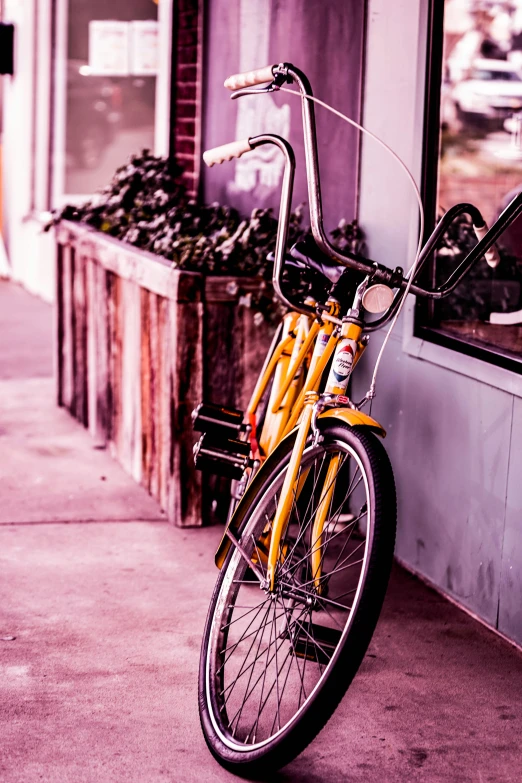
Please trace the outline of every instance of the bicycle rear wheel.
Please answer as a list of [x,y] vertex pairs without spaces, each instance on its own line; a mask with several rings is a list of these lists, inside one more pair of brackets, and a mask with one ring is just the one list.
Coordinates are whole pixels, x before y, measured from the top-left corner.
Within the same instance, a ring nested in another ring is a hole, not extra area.
[[[209,749],[223,766],[242,776],[259,777],[289,762],[309,743],[329,719],[357,671],[372,636],[383,601],[393,557],[396,519],[395,489],[390,463],[380,441],[364,428],[353,428],[333,420],[321,422],[322,442],[307,444],[302,459],[291,514],[281,545],[273,594],[262,589],[245,559],[234,548],[226,558],[212,598],[202,644],[199,687],[201,724]],[[289,441],[278,446],[271,471],[267,471],[253,501],[243,510],[240,524],[242,549],[264,572],[271,525],[293,445]],[[324,524],[316,525],[322,508]]]

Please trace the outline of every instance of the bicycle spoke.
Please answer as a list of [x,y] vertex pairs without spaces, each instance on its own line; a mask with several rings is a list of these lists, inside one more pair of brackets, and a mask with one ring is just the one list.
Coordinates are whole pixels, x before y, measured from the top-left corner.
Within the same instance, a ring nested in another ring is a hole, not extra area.
[[[240,670],[240,673],[237,675],[236,680],[240,679],[251,667],[255,665],[260,656],[261,658],[263,654],[264,653],[260,653],[244,670]],[[221,694],[224,694],[231,687],[231,683],[228,686],[221,691]],[[245,663],[250,653],[252,647],[255,642],[255,640],[254,640],[245,659],[244,663]],[[264,623],[263,628],[267,628],[265,627],[270,624],[271,620],[268,620],[268,621]],[[283,617],[284,613],[278,615],[276,619],[279,619]],[[259,627],[258,632],[262,629],[260,628]],[[301,611],[306,611],[306,608]]]
[[[250,621],[246,629],[244,630],[243,635],[238,642],[235,642],[234,644],[224,648],[219,651],[221,655],[225,653],[232,647],[234,647],[246,638],[245,635],[248,630],[259,614],[263,607],[267,603],[268,598],[267,598],[257,606],[253,608],[258,610],[254,616]],[[227,626],[223,626],[223,630],[231,626],[233,622],[238,621],[249,614],[251,612],[247,612],[239,618],[234,621],[229,622]],[[247,608],[245,607],[238,607],[241,608]]]
[[[278,729],[281,729],[280,722],[280,702],[279,685],[279,681],[278,672],[279,668],[277,652],[277,645],[276,647],[275,654],[276,676],[277,700],[277,707]],[[274,633],[276,637],[277,634],[277,623],[274,618]],[[275,619],[275,610],[274,612],[274,617]]]
[[[275,679],[271,686],[269,691],[267,694],[259,712],[258,719],[259,719],[268,701],[276,683],[278,681],[277,672]],[[286,655],[285,660],[291,655],[291,650],[290,648]],[[290,672],[291,665],[289,669]],[[300,705],[299,703],[298,709]],[[284,663],[283,666],[284,669]]]
[[[324,584],[331,579],[331,577],[344,569],[344,564],[347,563],[350,558],[366,544],[366,540],[364,540],[345,558],[339,566],[334,569],[328,571],[328,573],[322,575],[319,579],[319,584]],[[317,581],[317,576],[312,579],[301,583],[296,587],[303,588],[309,585],[314,585]],[[360,564],[363,560],[359,560],[350,565]]]
[[[302,630],[303,630],[307,637],[308,638],[310,639],[314,646],[318,647],[323,653],[324,655],[328,657],[328,653],[325,649],[307,630],[301,623],[300,626]],[[321,670],[321,665],[319,661],[319,659],[317,662]]]
[[[247,701],[255,690],[256,687],[263,675],[263,673],[261,673],[256,681],[252,686],[244,698],[243,703]],[[280,649],[287,639],[283,638],[276,647]],[[308,610],[305,608],[297,620]],[[267,663],[269,666],[274,657],[274,654],[271,659]],[[237,713],[232,720],[232,722],[236,719]]]
[[[254,636],[244,660],[242,669],[255,643],[260,630],[266,628],[266,618],[270,608],[269,606],[266,610],[262,620],[262,624],[258,628],[247,635],[243,635],[238,642],[236,642],[223,650],[222,653],[230,651],[228,656],[226,656],[216,673],[219,674],[226,664],[230,659],[234,652],[241,643],[252,636]],[[229,685],[221,690],[221,695],[224,695],[231,686]],[[241,676],[242,668],[238,676],[237,674],[236,681]]]
[[[336,567],[344,553],[346,547],[351,539],[351,536],[353,532],[354,528],[353,528],[341,551],[338,555],[335,563],[333,567]],[[361,512],[355,521],[359,522],[361,518],[367,514],[367,509],[365,508],[366,504],[363,505],[364,511]]]
[[[231,685],[226,689],[230,689],[228,694],[224,701],[225,706],[229,699],[243,671],[244,666],[252,648],[254,645],[257,637],[257,633],[253,642],[241,667],[239,675],[234,680]],[[255,662],[259,657],[259,651],[266,626],[266,624],[262,627],[262,631],[257,648],[256,655],[252,664],[247,668],[251,668],[251,669],[247,685],[247,691],[250,684],[254,669]],[[229,723],[230,728],[232,728],[235,719],[238,713],[236,712],[235,716]],[[244,700],[239,712],[241,712],[245,702]],[[268,607],[266,615],[269,613],[270,607]],[[257,632],[258,634],[260,629],[259,628]],[[233,729],[233,736],[235,732]],[[236,728],[237,730],[237,723]]]
[[[228,647],[223,649],[221,652],[222,653],[232,650],[232,654],[236,648],[244,641],[249,638],[253,635],[259,632],[260,629],[258,627],[257,631],[253,631],[249,634],[243,637],[238,641],[234,643]],[[223,665],[230,659],[230,654],[223,663]],[[270,621],[265,621],[264,626],[268,625]],[[268,613],[270,607],[268,607],[267,612]],[[263,620],[267,617],[265,613],[265,617]]]
[[357,588],[353,588],[345,592],[340,595],[336,596],[336,600],[339,600],[344,597],[351,594],[355,593],[357,590]]
[[341,566],[344,566],[353,555],[366,545],[366,538],[352,550],[342,561],[338,562],[335,566],[335,570],[332,570],[331,573],[337,573],[342,570]]
[[[297,656],[294,655],[296,665],[301,682],[301,688],[306,700],[306,692],[304,686],[304,676],[301,672],[299,665],[297,661]],[[281,597],[281,603],[286,614],[287,614],[287,610],[286,606],[284,602],[284,598]],[[308,607],[306,607],[305,611],[308,612]],[[296,622],[299,622],[299,617],[298,619]]]
[[[256,609],[258,609],[264,605],[268,599],[267,596],[261,603],[249,609],[249,610],[239,617],[222,626],[221,626],[220,630],[223,631],[225,630],[233,624],[237,622],[247,616]],[[230,608],[233,606],[234,609],[241,608],[248,608],[244,606],[232,605]]]
[[[281,702],[283,698],[286,687],[289,677],[290,672],[292,668],[292,648],[290,645],[288,651],[286,654],[285,659],[281,668],[281,671],[283,671],[287,660],[290,659],[290,664],[287,671],[281,692],[280,697],[280,703]],[[275,722],[280,710],[280,704],[279,702],[278,707],[278,711],[274,717],[270,733],[273,733],[275,726]]]
[[336,624],[339,629],[339,630],[343,631],[346,623],[342,624],[341,624],[331,611],[329,610],[327,606],[326,606],[321,603],[321,610],[325,612],[332,621]]
[[[245,703],[247,699],[248,699],[255,689],[255,688],[263,675],[262,673],[252,687],[250,691],[245,698]],[[294,618],[293,624],[298,622],[304,614],[308,611],[308,607],[305,607],[297,618]],[[288,641],[284,637],[279,644],[276,644],[276,651],[281,648],[285,641]],[[266,665],[266,669],[274,659],[275,656],[275,652]],[[293,655],[291,664],[290,668],[296,659],[296,655]],[[301,672],[297,663],[297,669],[301,677]],[[249,735],[252,730],[253,726],[252,725]]]
[[[308,526],[312,523],[313,513],[308,522],[305,526],[300,529],[300,532],[292,549],[288,554],[288,559],[292,556],[295,549],[300,542],[306,533]],[[319,477],[320,476],[316,475],[310,498],[307,507],[305,511],[304,518],[306,518],[310,504],[314,495]],[[320,474],[323,466],[326,455],[326,452],[323,456],[319,473]]]
[[[257,729],[259,724],[259,719],[261,715],[262,708],[263,702],[263,697],[264,689],[266,681],[266,676],[268,669],[268,653],[271,646],[271,642],[273,629],[273,622],[270,629],[269,641],[268,646],[266,650],[266,656],[267,662],[266,662],[263,674],[259,701],[258,714],[254,725],[253,734],[253,742],[255,743]],[[277,644],[276,642],[275,652],[275,656],[277,656]],[[250,735],[250,731],[247,737],[247,739]],[[274,611],[275,614],[275,607],[273,607]]]
[[[268,647],[266,648],[266,654],[268,660],[268,651],[271,645],[271,639],[272,635],[273,623],[270,623],[270,631]],[[236,729],[239,724],[244,706],[247,701],[243,701],[243,703],[238,715],[236,725]],[[261,690],[261,701],[262,697],[267,668],[265,664],[263,675],[263,684]],[[252,668],[248,683],[247,684],[247,691],[250,684],[251,678],[255,669]],[[261,638],[261,642],[263,637],[264,633],[264,628]],[[260,653],[262,654],[258,657],[262,657],[264,653]],[[274,609],[273,604],[271,609]],[[259,712],[258,714],[258,720],[259,718]],[[255,741],[255,735],[254,737],[254,743]]]
[[[315,552],[321,550],[321,545],[318,544],[322,535],[321,533],[317,538],[309,551],[301,558],[301,562],[305,560],[311,556]],[[333,534],[328,540],[330,541],[342,534],[346,532],[347,528],[354,526],[359,521],[361,517],[359,517],[349,522],[347,526]],[[290,570],[284,573],[284,577],[290,574]],[[312,582],[315,580],[311,580]]]
[[[320,499],[313,510],[313,511],[307,524],[307,529],[310,526],[320,505],[330,489],[335,482],[338,474],[344,462],[342,462],[338,470],[336,475],[330,482],[328,486],[324,491]],[[292,569],[295,570],[296,567],[311,554],[310,550],[303,558],[292,565]],[[340,514],[343,506],[346,502],[349,496],[345,496],[339,508],[337,513]],[[311,548],[320,540],[321,536],[319,536],[311,547]]]
[[[349,610],[350,608],[343,604],[341,604],[332,599],[327,598],[323,596],[318,595],[314,595],[315,600],[321,602],[326,602],[331,605],[335,606],[344,610]],[[293,589],[303,593],[303,595],[311,595],[307,590],[302,590],[298,587],[294,586]],[[361,560],[357,562],[362,562],[362,560]],[[283,585],[284,587],[288,585]]]
[[261,555],[256,541],[253,535],[251,537],[255,548],[259,567],[261,569],[261,573],[262,573],[264,578],[265,580],[267,576],[267,572],[265,568],[263,571],[262,559],[261,561]]

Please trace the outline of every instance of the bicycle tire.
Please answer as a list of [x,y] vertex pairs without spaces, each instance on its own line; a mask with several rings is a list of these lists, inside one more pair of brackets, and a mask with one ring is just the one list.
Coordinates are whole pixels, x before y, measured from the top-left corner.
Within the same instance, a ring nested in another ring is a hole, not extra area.
[[[384,447],[372,432],[330,419],[319,423],[323,440],[318,445],[308,440],[301,463],[302,487],[294,501],[278,567],[279,598],[264,597],[260,604],[255,603],[258,588],[247,564],[235,548],[229,552],[214,588],[203,637],[199,675],[199,704],[202,729],[210,751],[222,766],[243,777],[260,778],[287,764],[304,749],[329,720],[357,672],[373,634],[383,602],[393,558],[396,524],[396,497],[392,469]],[[277,497],[293,447],[293,438],[287,438],[276,448],[247,503],[238,508],[241,543],[262,569],[261,539]],[[321,484],[328,466],[335,457],[342,469],[341,454],[353,462],[349,503],[359,511],[352,522],[342,525],[338,521],[347,501],[344,497],[339,508],[328,508],[329,517],[319,543],[311,540],[311,521],[326,496]],[[342,616],[337,591],[351,580],[358,583],[343,595],[353,594],[352,604]],[[309,570],[308,559],[321,546],[322,582]],[[245,708],[259,682],[258,670],[263,683],[256,717],[254,700]],[[250,651],[241,665],[241,647],[258,645],[247,667]],[[275,669],[274,681],[263,702],[267,673]],[[273,611],[272,620],[262,617],[257,631],[250,630],[260,613]],[[273,702],[276,687],[274,719],[264,712],[269,699]],[[352,558],[358,551],[363,555],[357,576]],[[285,662],[280,668],[277,653],[285,645]],[[272,623],[267,648],[262,647],[265,630]],[[339,624],[343,616],[347,617],[342,632],[331,623]],[[242,677],[241,689],[231,698]],[[338,553],[333,570],[329,563]],[[363,491],[367,499],[359,506]],[[319,617],[326,626],[314,621]],[[305,602],[305,609],[295,609]],[[357,470],[361,476],[355,484]]]

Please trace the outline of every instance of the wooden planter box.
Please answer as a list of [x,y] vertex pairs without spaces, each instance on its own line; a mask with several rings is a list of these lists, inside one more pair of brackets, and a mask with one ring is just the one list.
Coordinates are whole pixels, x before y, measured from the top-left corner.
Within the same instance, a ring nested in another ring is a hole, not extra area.
[[170,520],[180,526],[193,526],[224,520],[228,501],[225,483],[195,470],[192,457],[193,436],[190,413],[200,399],[245,408],[271,339],[271,331],[266,323],[256,324],[252,310],[238,305],[240,296],[258,289],[259,282],[252,278],[212,277],[172,269],[169,261],[99,233],[88,226],[64,221],[57,228],[57,334],[58,402],[89,430],[98,448],[108,447],[124,468],[158,500]]

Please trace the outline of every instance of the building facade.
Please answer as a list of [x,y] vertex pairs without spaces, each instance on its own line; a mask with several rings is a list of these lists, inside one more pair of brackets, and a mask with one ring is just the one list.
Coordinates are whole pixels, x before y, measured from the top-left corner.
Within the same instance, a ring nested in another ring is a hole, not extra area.
[[[159,0],[135,0],[110,5],[76,0],[4,0],[4,19],[16,25],[15,75],[3,78],[3,233],[8,256],[1,271],[50,301],[54,294],[53,239],[40,231],[50,209],[91,195],[131,153],[147,146],[159,154],[175,154],[193,195],[234,206],[247,213],[256,206],[277,206],[282,171],[277,154],[266,148],[233,163],[202,171],[201,150],[264,131],[279,133],[294,145],[298,164],[294,206],[307,201],[299,101],[285,95],[250,97],[231,103],[221,85],[226,75],[285,60],[293,62],[309,75],[316,95],[362,123],[390,146],[410,168],[423,193],[428,229],[440,213],[459,200],[477,203],[488,221],[493,221],[522,182],[522,2],[500,0],[331,0],[322,3],[309,0]],[[483,262],[444,305],[429,308],[411,299],[392,336],[381,370],[373,413],[389,431],[386,443],[396,473],[399,497],[398,559],[506,636],[522,644],[522,612],[518,598],[522,583],[522,489],[518,479],[522,453],[518,443],[522,430],[521,327],[517,321],[522,305],[521,253],[515,227],[504,240],[502,263],[493,271]],[[390,266],[408,266],[414,258],[419,221],[410,183],[383,149],[318,109],[319,149],[327,230],[356,216],[365,234],[370,257]],[[468,247],[469,230],[460,222],[431,268],[432,280],[445,273]],[[364,394],[383,335],[375,334],[355,379],[354,397]]]

